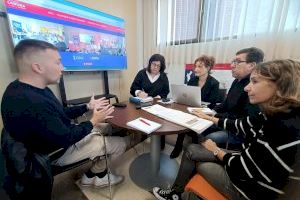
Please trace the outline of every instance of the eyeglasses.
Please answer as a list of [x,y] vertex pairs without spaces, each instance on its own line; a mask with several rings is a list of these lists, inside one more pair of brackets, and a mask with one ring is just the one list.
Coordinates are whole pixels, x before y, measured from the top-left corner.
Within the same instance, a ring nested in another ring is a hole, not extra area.
[[234,65],[239,65],[241,63],[246,62],[248,61],[235,60],[234,59],[231,63]]
[[162,65],[152,62],[151,65],[155,67],[160,68],[161,66]]

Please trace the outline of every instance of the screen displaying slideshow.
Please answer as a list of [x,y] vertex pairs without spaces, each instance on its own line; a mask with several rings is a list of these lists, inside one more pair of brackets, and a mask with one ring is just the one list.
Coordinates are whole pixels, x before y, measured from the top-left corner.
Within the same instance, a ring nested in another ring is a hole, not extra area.
[[122,70],[127,68],[127,60],[125,44],[125,37],[124,20],[114,16],[63,0],[4,0],[7,11],[11,34],[14,45],[24,39],[37,39],[47,41],[55,45],[59,50],[64,67],[64,71],[83,71],[106,70]]

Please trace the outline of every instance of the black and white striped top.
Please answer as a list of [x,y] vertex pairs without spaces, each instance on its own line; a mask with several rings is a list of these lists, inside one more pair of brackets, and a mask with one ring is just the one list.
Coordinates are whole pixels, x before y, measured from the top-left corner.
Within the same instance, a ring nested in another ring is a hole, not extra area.
[[279,194],[283,194],[282,189],[286,183],[288,177],[293,171],[292,166],[295,160],[295,156],[297,149],[297,145],[300,144],[300,109],[295,109],[290,113],[282,113],[269,117],[264,116],[261,112],[257,117],[249,117],[242,119],[233,120],[227,119],[220,119],[218,125],[223,128],[237,134],[243,134],[245,138],[245,142],[243,145],[243,150],[239,153],[225,154],[223,161],[224,161],[226,170],[231,180],[238,190],[248,199],[273,199]]

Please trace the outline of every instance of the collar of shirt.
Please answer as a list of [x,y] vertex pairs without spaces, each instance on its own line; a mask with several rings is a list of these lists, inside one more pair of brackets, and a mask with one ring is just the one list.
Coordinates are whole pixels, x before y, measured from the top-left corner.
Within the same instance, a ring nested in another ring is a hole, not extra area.
[[148,79],[149,79],[151,83],[154,83],[157,79],[158,81],[159,76],[160,78],[160,73],[159,73],[152,78],[151,74],[147,71],[146,72],[146,73],[148,77]]

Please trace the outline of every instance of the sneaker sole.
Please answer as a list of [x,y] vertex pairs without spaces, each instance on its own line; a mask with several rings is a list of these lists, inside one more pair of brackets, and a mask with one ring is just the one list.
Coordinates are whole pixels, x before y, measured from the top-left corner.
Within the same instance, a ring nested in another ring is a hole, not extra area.
[[159,200],[166,200],[166,199],[160,196],[155,192],[153,191],[154,196]]
[[[98,185],[92,184],[84,184],[80,183],[81,186],[85,187],[89,187],[102,188],[110,186],[108,185],[110,184],[105,184],[97,186]],[[124,181],[124,178],[121,178],[123,179],[118,182],[112,183],[111,182],[111,186],[116,185]]]

